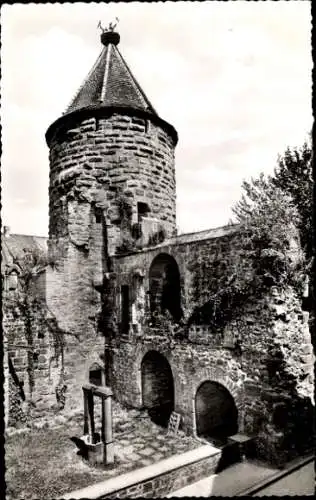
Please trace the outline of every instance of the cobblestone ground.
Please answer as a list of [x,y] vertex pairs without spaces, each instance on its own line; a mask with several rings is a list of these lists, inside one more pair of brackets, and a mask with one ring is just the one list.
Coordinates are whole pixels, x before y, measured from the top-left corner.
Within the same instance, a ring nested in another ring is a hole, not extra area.
[[[167,433],[167,429],[159,426],[153,423],[148,415],[147,411],[143,411],[135,409],[125,409],[115,402],[113,404],[113,437],[114,443],[115,465],[111,467],[107,467],[104,472],[108,478],[110,477],[153,464],[163,459],[189,451],[201,445],[200,442],[191,436],[185,435],[180,429],[175,436]],[[62,413],[49,421],[46,419],[42,421],[38,421],[33,427],[33,429],[46,429],[51,428],[64,427],[66,434],[69,434],[69,429],[73,429],[73,435],[79,437],[83,428],[83,411],[77,411],[76,413],[69,415]],[[96,431],[100,431],[101,424],[98,415],[98,407],[95,408],[96,422]],[[25,432],[25,429],[16,430],[11,429],[9,434],[21,433]],[[101,467],[90,467],[97,472]],[[73,456],[73,460],[77,463],[79,458]],[[75,449],[75,444],[70,444]],[[31,428],[28,432],[32,432]]]
[[144,413],[133,411],[132,415],[126,423],[119,424],[114,434],[115,446],[115,454],[117,459],[126,470],[133,468],[139,468],[156,463],[161,460],[176,454],[180,454],[193,449],[201,445],[198,441],[180,431],[175,435],[168,435],[167,430],[160,427],[151,422],[148,416]]

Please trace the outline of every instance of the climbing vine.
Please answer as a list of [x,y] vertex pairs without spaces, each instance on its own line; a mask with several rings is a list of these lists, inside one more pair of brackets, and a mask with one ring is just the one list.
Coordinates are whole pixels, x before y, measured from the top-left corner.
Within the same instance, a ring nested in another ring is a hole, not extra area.
[[222,330],[227,323],[240,315],[243,307],[249,300],[256,300],[262,298],[272,286],[282,289],[292,286],[298,295],[302,293],[306,272],[306,263],[300,248],[297,229],[295,225],[297,218],[295,209],[288,198],[281,193],[270,193],[269,196],[259,197],[247,216],[242,219],[238,229],[233,235],[228,235],[217,242],[216,248],[212,256],[207,255],[205,262],[194,262],[190,267],[193,277],[193,300],[196,305],[187,323],[208,324],[215,329]]
[[148,242],[148,246],[153,246],[163,242],[166,238],[166,233],[165,229],[161,226],[157,231],[149,236]]
[[[46,270],[48,263],[47,257],[45,253],[36,249],[28,250],[25,249],[22,256],[18,258],[13,257],[14,264],[18,270],[18,284],[16,290],[6,298],[5,307],[10,310],[15,318],[21,318],[24,326],[23,330],[26,342],[27,358],[27,371],[31,401],[35,383],[35,365],[38,354],[36,336],[39,331],[48,333],[52,342],[53,350],[53,354],[49,362],[49,367],[55,361],[61,360],[61,366],[59,386],[64,384],[64,357],[65,339],[66,335],[72,335],[76,337],[73,333],[65,331],[59,327],[56,318],[49,309],[44,298],[37,294],[37,289],[36,280]],[[18,344],[19,339],[14,337],[20,332],[17,329],[17,333],[11,337],[13,346]]]

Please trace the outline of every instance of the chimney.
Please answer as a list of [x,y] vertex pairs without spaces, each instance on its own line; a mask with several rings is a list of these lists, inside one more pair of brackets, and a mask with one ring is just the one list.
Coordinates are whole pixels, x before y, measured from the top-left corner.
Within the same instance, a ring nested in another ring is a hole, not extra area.
[[10,227],[8,226],[4,226],[3,229],[3,235],[5,238],[9,238],[10,236]]

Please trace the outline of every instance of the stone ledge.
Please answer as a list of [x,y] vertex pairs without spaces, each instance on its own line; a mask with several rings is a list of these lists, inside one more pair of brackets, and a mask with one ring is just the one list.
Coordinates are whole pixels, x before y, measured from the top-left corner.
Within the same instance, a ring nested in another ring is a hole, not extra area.
[[87,499],[94,499],[103,498],[113,494],[119,491],[147,481],[163,475],[167,474],[176,470],[196,463],[217,455],[221,453],[218,449],[210,445],[204,445],[193,450],[163,460],[154,465],[150,465],[146,467],[120,475],[116,477],[76,491],[63,495],[63,500],[78,499],[84,498]]

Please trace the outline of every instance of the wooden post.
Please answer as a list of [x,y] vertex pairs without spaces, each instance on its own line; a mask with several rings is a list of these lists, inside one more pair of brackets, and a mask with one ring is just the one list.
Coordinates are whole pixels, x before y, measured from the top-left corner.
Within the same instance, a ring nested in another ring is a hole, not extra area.
[[87,391],[83,388],[84,406],[84,428],[83,432],[85,436],[86,435],[89,433],[88,412],[88,395]]
[[[109,395],[103,398],[102,405],[102,423],[104,423],[104,463],[109,464],[114,462],[114,450],[112,430],[112,395]],[[103,413],[103,408],[104,410],[104,416]]]
[[[88,419],[90,422],[91,445],[96,445],[96,449],[92,455],[94,460],[103,460],[104,465],[114,463],[114,450],[112,430],[112,392],[110,388],[97,386],[89,383],[83,386],[84,396],[84,431],[86,435],[89,431],[89,424]],[[96,443],[95,434],[94,409],[94,396],[101,398],[102,419],[101,434],[101,442]],[[102,444],[103,454],[102,458],[97,457],[98,452],[97,447]]]
[[94,444],[95,444],[95,431],[94,412],[94,403],[93,392],[91,391],[89,391],[88,396],[88,406],[90,425],[90,429],[91,443]]
[[101,419],[102,417],[101,428],[101,441],[103,445],[103,462],[105,466],[107,463],[107,454],[105,438],[106,416],[105,418],[105,400],[102,396],[101,400],[101,404],[102,414]]
[[101,441],[104,442],[105,442],[105,425],[106,427],[105,418],[105,401],[103,397],[101,399],[101,408],[102,412],[101,419]]

